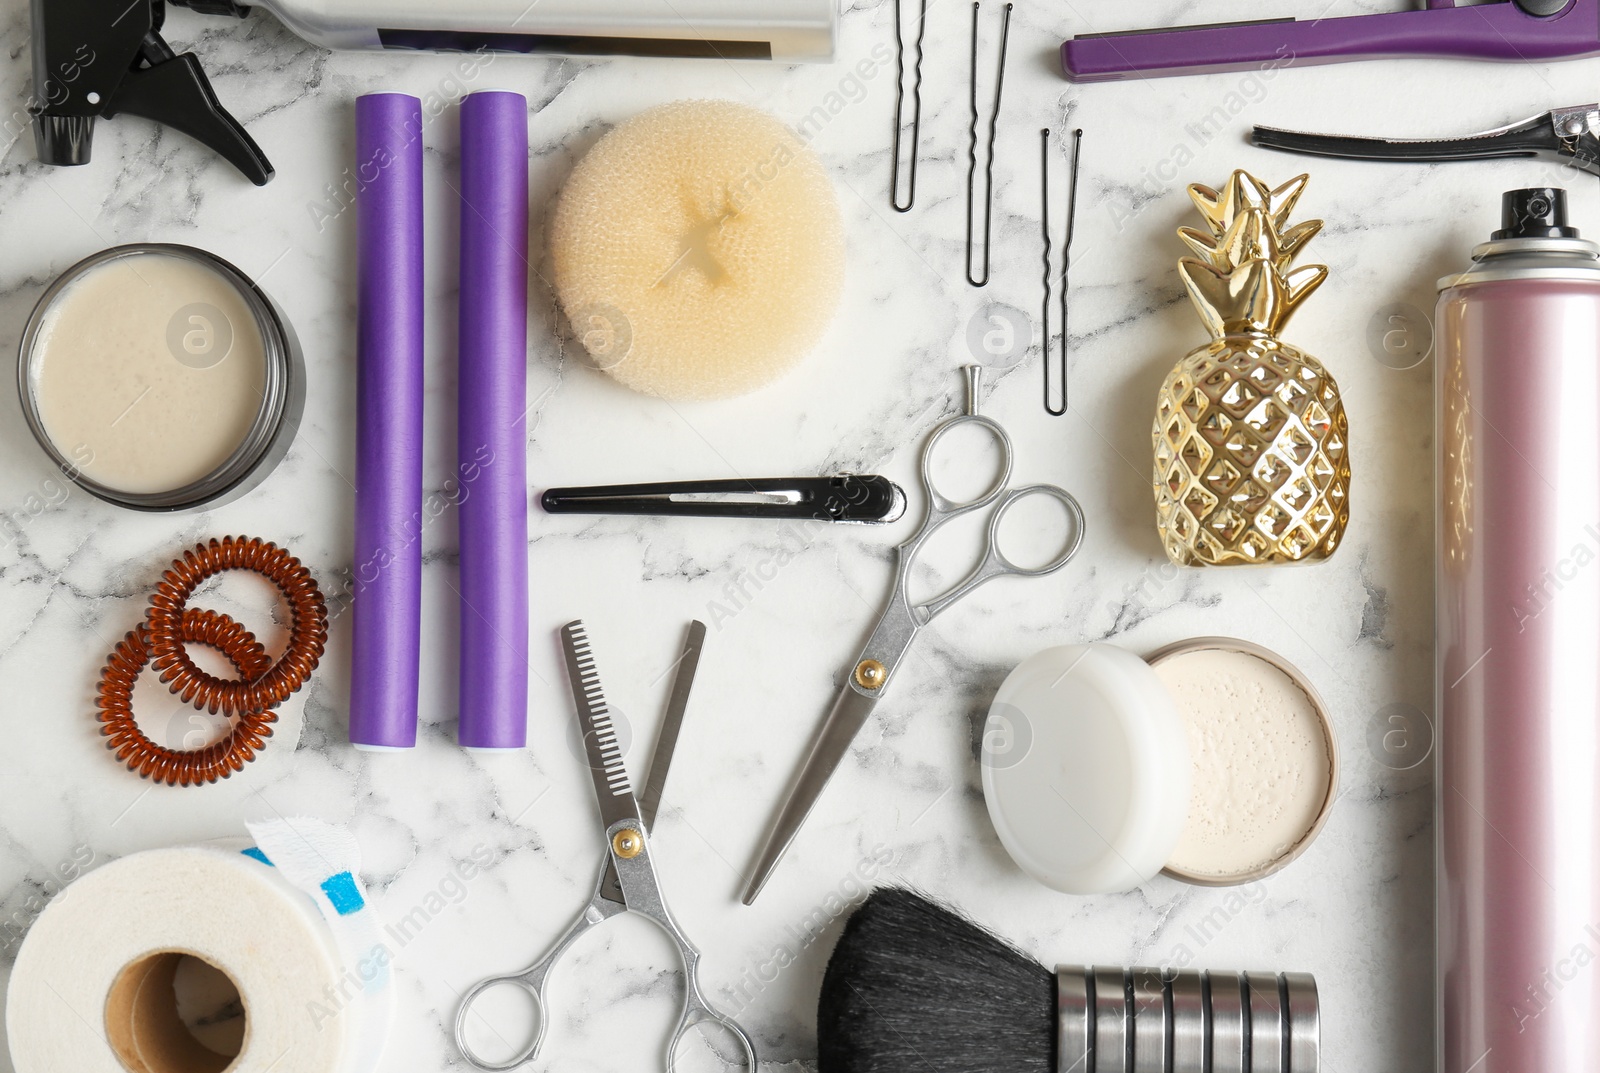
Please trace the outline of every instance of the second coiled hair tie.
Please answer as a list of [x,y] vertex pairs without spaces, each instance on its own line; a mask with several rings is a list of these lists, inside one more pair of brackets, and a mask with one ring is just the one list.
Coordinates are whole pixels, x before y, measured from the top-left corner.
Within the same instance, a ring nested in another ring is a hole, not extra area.
[[[327,618],[324,600],[308,569],[285,549],[258,539],[226,537],[187,551],[168,568],[151,597],[146,617],[153,667],[170,690],[186,702],[215,714],[221,709],[233,714],[255,713],[278,705],[302,686],[319,662],[327,639]],[[290,635],[287,650],[263,675],[250,681],[226,681],[202,671],[184,649],[180,623],[189,599],[201,583],[220,572],[234,569],[249,570],[271,581],[287,599],[290,618]]]

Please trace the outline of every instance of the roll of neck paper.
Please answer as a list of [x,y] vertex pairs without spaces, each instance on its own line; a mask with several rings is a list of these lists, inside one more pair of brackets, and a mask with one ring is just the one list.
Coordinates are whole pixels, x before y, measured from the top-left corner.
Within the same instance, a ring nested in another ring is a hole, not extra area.
[[352,677],[350,703],[350,738],[355,747],[375,750],[413,747],[417,736],[420,644],[423,399],[423,282],[422,119],[420,99],[396,92],[360,96],[356,107],[358,264],[357,419]]
[[392,971],[400,933],[383,928],[361,885],[359,847],[348,831],[316,820],[289,817],[248,825],[252,838],[135,853],[92,870],[55,897],[34,923],[17,954],[6,995],[6,1036],[15,1073],[204,1073],[226,1069],[241,1073],[368,1073],[378,1068],[393,1015]]
[[459,516],[461,625],[459,743],[471,749],[517,749],[526,743],[528,659],[527,528],[525,425],[529,175],[527,101],[520,93],[494,91],[470,94],[462,106],[458,457],[462,496]]

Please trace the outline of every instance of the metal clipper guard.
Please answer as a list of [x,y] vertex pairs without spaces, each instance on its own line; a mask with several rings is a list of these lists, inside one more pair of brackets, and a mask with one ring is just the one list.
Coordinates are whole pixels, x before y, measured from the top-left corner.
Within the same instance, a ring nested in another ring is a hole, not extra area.
[[[160,35],[165,13],[164,0],[64,0],[31,0],[33,91],[27,106],[33,120],[37,154],[42,163],[63,166],[83,165],[90,161],[95,121],[123,114],[137,115],[177,129],[219,153],[259,187],[272,179],[275,171],[255,141],[218,100],[199,61],[193,53],[176,54]],[[244,16],[249,10],[228,0],[174,0],[203,13]]]
[[1472,135],[1441,139],[1390,139],[1305,133],[1258,126],[1252,132],[1250,142],[1259,147],[1310,155],[1374,161],[1437,162],[1515,158],[1540,158],[1600,175],[1600,104],[1588,104],[1552,110],[1519,122]]

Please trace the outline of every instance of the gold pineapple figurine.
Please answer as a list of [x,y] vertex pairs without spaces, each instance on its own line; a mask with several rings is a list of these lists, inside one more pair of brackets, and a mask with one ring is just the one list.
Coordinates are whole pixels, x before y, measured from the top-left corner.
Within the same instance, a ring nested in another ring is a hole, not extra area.
[[1222,192],[1195,183],[1188,190],[1208,228],[1180,228],[1179,235],[1198,256],[1180,260],[1179,270],[1191,300],[1213,338],[1177,363],[1161,388],[1154,425],[1154,488],[1159,532],[1169,559],[1180,565],[1278,564],[1320,560],[1334,553],[1349,520],[1348,422],[1337,384],[1318,359],[1279,339],[1280,331],[1296,309],[1327,277],[1326,265],[1289,266],[1322,225],[1318,219],[1287,226],[1289,216],[1309,179],[1304,174],[1274,190],[1243,171],[1235,171]]

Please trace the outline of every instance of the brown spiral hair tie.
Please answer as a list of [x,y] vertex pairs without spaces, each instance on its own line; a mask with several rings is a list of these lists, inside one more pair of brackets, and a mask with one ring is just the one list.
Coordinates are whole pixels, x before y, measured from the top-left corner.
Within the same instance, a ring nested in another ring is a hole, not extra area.
[[[242,769],[265,745],[277,716],[271,711],[242,715],[226,738],[197,750],[178,750],[156,744],[138,727],[130,707],[133,685],[150,658],[148,628],[143,622],[119,641],[106,662],[97,689],[97,716],[108,747],[132,772],[176,787],[212,783]],[[188,609],[180,617],[180,636],[184,642],[205,644],[224,654],[244,680],[258,679],[274,665],[265,648],[239,622],[219,612]]]
[[[301,687],[319,663],[327,638],[326,604],[309,570],[289,552],[271,543],[252,538],[228,537],[189,549],[166,570],[150,600],[145,622],[153,667],[172,692],[198,708],[237,715],[263,712],[281,703]],[[200,669],[184,649],[183,626],[187,602],[201,583],[220,572],[235,569],[252,571],[272,582],[285,597],[290,613],[290,637],[285,653],[262,674],[237,681],[222,680]]]

